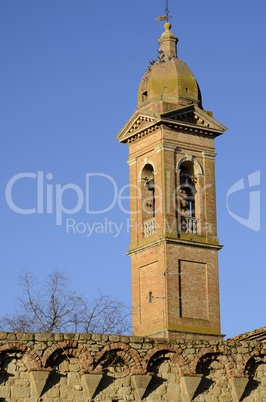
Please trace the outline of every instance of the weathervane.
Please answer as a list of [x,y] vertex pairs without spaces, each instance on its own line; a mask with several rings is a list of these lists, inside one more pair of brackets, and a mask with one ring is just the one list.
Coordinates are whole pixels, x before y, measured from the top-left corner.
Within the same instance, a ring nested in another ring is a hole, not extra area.
[[161,21],[166,20],[168,23],[169,18],[173,17],[171,16],[169,16],[168,0],[165,0],[165,14],[164,16],[160,16],[156,18],[156,21]]

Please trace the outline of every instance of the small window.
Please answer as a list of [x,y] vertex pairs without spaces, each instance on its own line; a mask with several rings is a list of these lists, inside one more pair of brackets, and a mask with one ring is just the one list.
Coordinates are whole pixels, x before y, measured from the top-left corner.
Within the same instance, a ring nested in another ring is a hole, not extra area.
[[148,297],[148,302],[151,303],[152,303],[152,297],[153,299],[152,293],[150,290]]
[[148,97],[148,95],[147,91],[144,91],[142,94],[142,100],[143,102],[147,101]]

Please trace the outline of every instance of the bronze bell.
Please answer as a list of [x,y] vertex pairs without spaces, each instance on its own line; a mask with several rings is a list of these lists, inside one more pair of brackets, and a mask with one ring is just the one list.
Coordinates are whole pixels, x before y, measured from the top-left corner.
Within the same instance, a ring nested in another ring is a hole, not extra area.
[[154,179],[152,179],[146,182],[146,186],[149,191],[153,191],[154,189]]

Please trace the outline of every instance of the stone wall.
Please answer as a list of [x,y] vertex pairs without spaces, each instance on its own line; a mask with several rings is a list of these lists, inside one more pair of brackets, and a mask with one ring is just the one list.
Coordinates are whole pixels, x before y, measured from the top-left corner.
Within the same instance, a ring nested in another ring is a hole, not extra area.
[[266,344],[258,342],[237,341],[176,340],[168,341],[164,340],[111,335],[85,334],[41,334],[0,332],[0,401],[21,402],[45,401],[50,402],[71,401],[106,401],[110,402],[127,401],[152,401],[185,402],[189,401],[204,402],[266,401]]

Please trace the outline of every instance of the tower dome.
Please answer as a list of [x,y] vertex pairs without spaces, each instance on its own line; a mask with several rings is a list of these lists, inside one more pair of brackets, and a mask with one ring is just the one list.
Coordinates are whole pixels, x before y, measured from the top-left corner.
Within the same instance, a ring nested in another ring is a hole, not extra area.
[[151,61],[150,65],[141,80],[138,91],[138,108],[141,109],[158,111],[162,112],[175,109],[187,105],[194,104],[201,107],[201,96],[199,87],[195,78],[189,67],[181,60],[177,56],[177,51],[176,47],[178,40],[171,31],[171,24],[167,21],[164,25],[165,30],[158,41],[160,45],[159,55],[156,61]]

